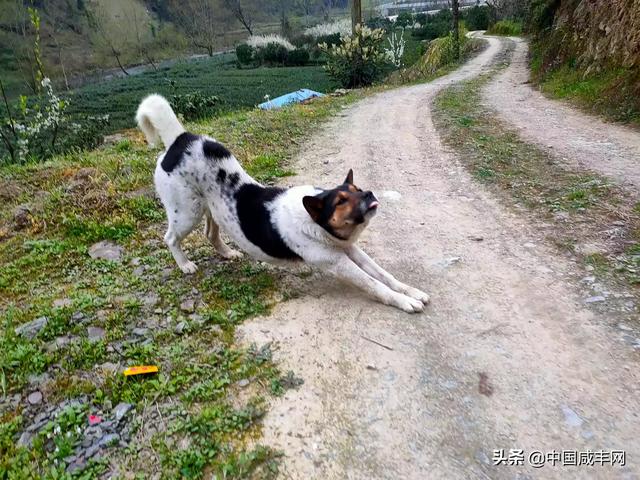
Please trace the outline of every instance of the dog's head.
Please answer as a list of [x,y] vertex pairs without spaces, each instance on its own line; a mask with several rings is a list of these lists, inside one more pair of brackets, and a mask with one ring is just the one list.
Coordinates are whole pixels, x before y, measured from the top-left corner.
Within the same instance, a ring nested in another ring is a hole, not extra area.
[[350,170],[343,184],[331,190],[326,190],[315,196],[304,196],[303,205],[313,220],[337,239],[348,241],[354,241],[375,214],[379,204],[372,191],[363,191],[353,183],[353,171]]

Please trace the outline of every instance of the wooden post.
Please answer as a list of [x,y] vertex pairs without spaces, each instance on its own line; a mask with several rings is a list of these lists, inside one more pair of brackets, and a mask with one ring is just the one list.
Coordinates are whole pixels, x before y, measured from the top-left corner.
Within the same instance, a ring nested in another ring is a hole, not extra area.
[[454,58],[459,61],[460,55],[460,50],[459,27],[459,0],[452,0],[452,4],[453,28],[453,40]]
[[357,25],[362,23],[362,19],[361,0],[352,0],[352,28],[353,33],[355,33],[356,24]]

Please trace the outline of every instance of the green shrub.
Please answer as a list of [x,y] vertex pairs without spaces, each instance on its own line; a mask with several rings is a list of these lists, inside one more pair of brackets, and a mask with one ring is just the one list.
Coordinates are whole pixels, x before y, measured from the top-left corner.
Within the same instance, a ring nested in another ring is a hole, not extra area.
[[342,43],[340,33],[332,33],[334,34],[319,36],[316,40],[317,44],[325,44],[328,46],[337,46],[341,44]]
[[277,64],[284,65],[288,54],[288,49],[279,43],[271,42],[264,47],[256,50],[256,58],[260,64],[273,65]]
[[236,55],[239,63],[245,65],[250,64],[253,60],[255,51],[253,47],[245,43],[236,46]]
[[404,27],[413,26],[414,22],[414,18],[412,13],[410,12],[404,11],[399,14],[395,22],[395,26],[402,27]]
[[421,17],[422,22],[418,22],[421,26],[412,30],[412,37],[422,40],[432,40],[436,38],[446,36],[451,29],[452,21],[452,15],[449,9],[443,9],[434,15]]
[[299,34],[290,40],[292,44],[296,47],[301,48],[301,47],[310,46],[316,43],[315,39],[312,35],[304,34]]
[[486,30],[489,28],[490,18],[490,14],[488,6],[481,6],[477,5],[464,12],[464,19],[469,30]]
[[387,31],[387,32],[391,30],[393,26],[393,22],[385,17],[374,17],[366,21],[365,25],[371,29],[381,29]]
[[215,114],[219,101],[218,97],[213,95],[208,95],[195,91],[196,92],[185,94],[176,94],[172,95],[170,102],[173,109],[187,120],[191,120],[200,119],[213,116]]
[[487,33],[493,35],[514,36],[518,36],[522,34],[522,23],[518,21],[506,20],[502,20],[497,22],[493,25],[488,28]]
[[445,36],[449,32],[450,28],[449,24],[439,23],[427,23],[427,24],[419,28],[412,30],[412,37],[422,40],[433,40],[433,39]]
[[378,29],[372,30],[365,26],[358,25],[354,34],[343,39],[342,45],[330,47],[326,44],[321,44],[320,48],[327,54],[327,63],[325,67],[330,76],[347,88],[359,87],[369,85],[380,77],[387,62],[384,47],[383,30]]
[[295,48],[297,49],[287,52],[287,55],[285,63],[288,66],[301,66],[306,65],[309,61],[309,52],[304,48]]

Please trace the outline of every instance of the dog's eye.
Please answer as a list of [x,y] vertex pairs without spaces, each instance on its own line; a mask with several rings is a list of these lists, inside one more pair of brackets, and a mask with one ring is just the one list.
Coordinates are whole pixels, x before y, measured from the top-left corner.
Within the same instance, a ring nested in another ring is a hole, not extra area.
[[340,197],[339,201],[338,201],[337,205],[341,205],[347,202],[348,200],[348,199],[344,197]]

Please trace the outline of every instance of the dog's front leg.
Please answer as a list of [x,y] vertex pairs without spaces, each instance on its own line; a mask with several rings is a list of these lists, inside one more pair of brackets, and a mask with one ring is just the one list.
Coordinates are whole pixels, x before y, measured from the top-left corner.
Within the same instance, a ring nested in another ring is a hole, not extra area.
[[378,280],[393,290],[402,293],[420,301],[426,305],[429,301],[429,295],[418,289],[405,284],[399,281],[376,263],[363,250],[353,244],[347,251],[347,255],[361,268],[372,277]]
[[340,279],[353,285],[363,290],[382,303],[393,306],[409,313],[419,312],[423,310],[424,306],[421,301],[393,290],[363,270],[346,255],[340,255],[334,263],[325,268],[331,273]]

